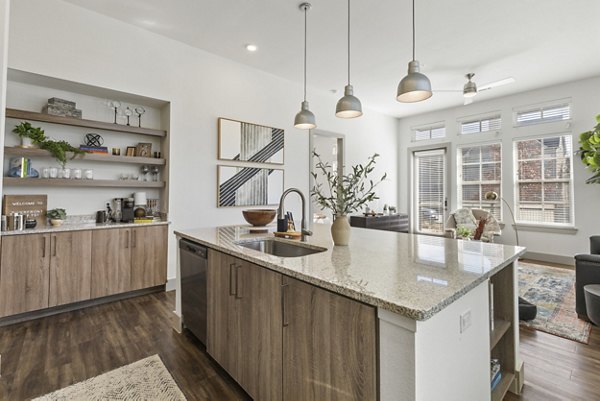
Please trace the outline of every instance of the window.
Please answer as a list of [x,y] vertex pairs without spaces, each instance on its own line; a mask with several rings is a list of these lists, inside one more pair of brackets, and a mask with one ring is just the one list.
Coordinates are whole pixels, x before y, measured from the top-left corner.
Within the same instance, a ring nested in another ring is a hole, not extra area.
[[[457,152],[458,174],[458,203],[459,207],[470,208],[478,208],[483,209],[491,213],[497,220],[501,220],[501,172],[502,166],[501,143],[491,143],[493,144],[471,145],[460,147]],[[485,193],[489,191],[493,191],[497,193],[498,197],[496,201],[485,200]]]
[[499,131],[501,128],[501,116],[499,115],[492,116],[480,119],[473,119],[462,121],[460,123],[460,135],[468,134],[481,133],[491,131]]
[[413,140],[416,141],[444,138],[446,135],[445,126],[440,123],[431,125],[413,128]]
[[573,207],[572,140],[571,134],[556,136],[519,140],[514,142],[516,185],[516,218],[517,222],[573,226]]
[[543,104],[527,106],[515,111],[515,126],[523,126],[556,121],[569,120],[571,117],[571,110],[570,99],[564,99],[564,100],[552,103],[553,104]]

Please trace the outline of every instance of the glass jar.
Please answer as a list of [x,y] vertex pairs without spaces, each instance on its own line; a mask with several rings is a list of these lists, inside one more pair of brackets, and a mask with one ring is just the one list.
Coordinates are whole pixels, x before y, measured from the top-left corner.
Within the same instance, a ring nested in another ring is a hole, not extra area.
[[93,178],[93,170],[91,169],[87,169],[83,170],[83,178],[87,180],[92,180]]
[[77,168],[76,168],[72,170],[72,175],[74,179],[81,179],[82,177],[82,173],[81,169]]

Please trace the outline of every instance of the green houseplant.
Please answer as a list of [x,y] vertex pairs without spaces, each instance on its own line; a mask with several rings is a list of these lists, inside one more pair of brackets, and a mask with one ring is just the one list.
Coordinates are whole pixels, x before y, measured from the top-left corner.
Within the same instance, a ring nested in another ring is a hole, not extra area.
[[[331,210],[334,216],[334,221],[332,227],[332,234],[335,245],[347,245],[349,240],[350,228],[347,215],[360,209],[369,202],[379,199],[373,190],[387,177],[386,173],[376,182],[368,177],[374,170],[378,153],[370,157],[365,165],[359,164],[351,167],[351,173],[339,176],[334,170],[331,164],[323,162],[319,154],[313,151],[313,157],[316,161],[315,167],[316,171],[311,174],[316,182],[311,191],[311,196],[322,208]],[[320,174],[325,179],[326,184],[317,182]]]
[[581,133],[579,139],[580,148],[577,153],[579,154],[583,163],[592,171],[593,175],[585,181],[588,183],[600,183],[600,114],[596,116],[596,125],[592,130]]
[[50,219],[50,223],[54,226],[60,226],[66,218],[67,215],[65,209],[61,208],[57,208],[46,211],[46,216]]
[[[67,162],[66,152],[72,152],[73,156],[72,159],[78,155],[84,155],[86,152],[74,147],[64,140],[57,141],[47,138],[43,129],[39,127],[34,127],[28,122],[22,122],[13,129],[13,133],[17,134],[22,140],[22,147],[30,147],[31,144],[36,145],[50,153],[58,162],[64,168]],[[29,145],[24,141],[27,137],[32,142]]]

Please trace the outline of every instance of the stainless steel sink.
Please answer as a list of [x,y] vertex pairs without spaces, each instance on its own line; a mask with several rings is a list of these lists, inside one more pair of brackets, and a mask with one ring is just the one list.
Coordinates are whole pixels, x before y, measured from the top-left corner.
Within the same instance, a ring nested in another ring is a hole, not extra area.
[[236,242],[237,245],[275,256],[282,257],[300,257],[325,251],[327,248],[315,247],[310,247],[302,245],[294,244],[274,239],[266,239],[242,241]]

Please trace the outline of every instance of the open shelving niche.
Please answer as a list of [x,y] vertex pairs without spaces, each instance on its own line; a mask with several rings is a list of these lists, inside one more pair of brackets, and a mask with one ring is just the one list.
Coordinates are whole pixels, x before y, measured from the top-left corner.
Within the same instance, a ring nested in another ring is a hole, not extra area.
[[[8,75],[6,116],[3,161],[2,194],[48,194],[48,208],[64,207],[69,214],[91,214],[104,208],[106,203],[117,197],[129,197],[134,191],[146,191],[148,198],[160,198],[160,212],[168,212],[169,140],[168,131],[170,104],[166,101],[16,70],[9,69]],[[21,148],[18,136],[12,133],[13,128],[22,121],[27,121],[44,129],[47,137],[57,140],[65,140],[77,147],[84,142],[85,134],[91,132],[100,134],[105,139],[102,146],[121,148],[121,156],[90,153],[72,158],[73,154],[68,154],[67,168],[93,169],[93,180],[21,178],[6,177],[10,159],[14,157],[26,157],[32,159],[32,167],[40,173],[43,167],[61,167],[47,151],[36,148]],[[38,112],[52,96],[74,101],[83,112],[83,119],[50,115]],[[147,111],[142,117],[142,128],[138,127],[138,120],[135,114],[131,118],[129,127],[125,122],[125,117],[119,115],[118,124],[114,124],[114,110],[108,107],[109,100],[118,100],[132,108],[143,106]],[[153,158],[125,156],[126,146],[135,146],[141,142],[152,143],[152,151],[160,151],[162,158]],[[160,166],[159,182],[152,181],[152,174],[147,174],[148,181],[144,181],[140,169],[142,165]],[[137,180],[120,180],[122,174],[141,177]]]
[[518,345],[516,342],[516,335],[515,330],[518,330],[518,322],[513,303],[517,295],[515,289],[515,271],[516,267],[514,262],[497,273],[490,278],[490,282],[493,287],[493,311],[494,326],[490,333],[490,351],[491,357],[500,360],[502,376],[501,380],[491,393],[491,401],[501,401],[512,386],[514,389],[515,369],[517,362]]

